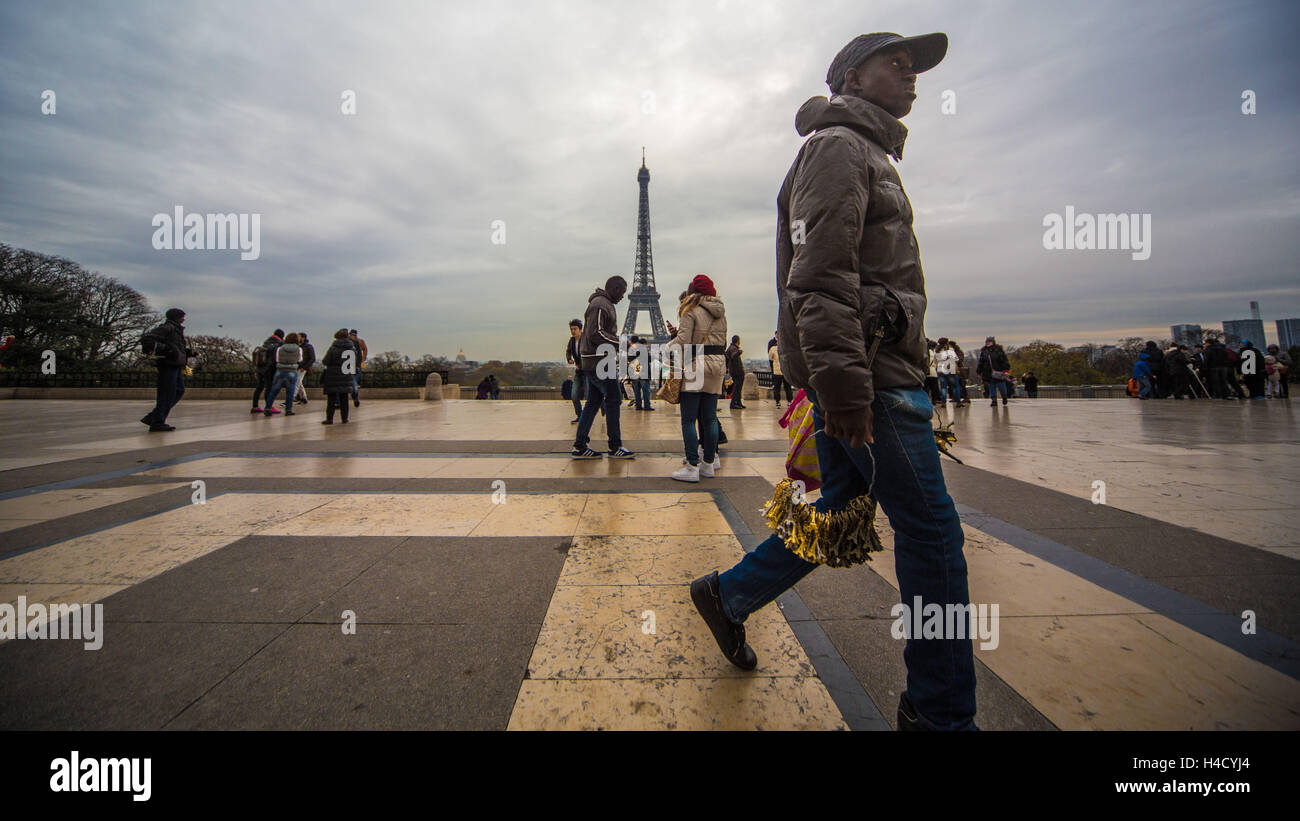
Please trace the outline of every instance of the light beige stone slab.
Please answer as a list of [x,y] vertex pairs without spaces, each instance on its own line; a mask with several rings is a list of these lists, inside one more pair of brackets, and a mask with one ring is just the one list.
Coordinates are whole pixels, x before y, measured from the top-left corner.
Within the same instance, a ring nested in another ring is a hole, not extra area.
[[708,493],[689,492],[685,493],[651,493],[591,494],[576,531],[580,534],[599,535],[633,535],[730,534],[731,529]]
[[1158,730],[1300,730],[1300,683],[1157,614],[1002,618],[999,645],[996,650],[975,650],[980,660],[1061,729]]
[[751,676],[742,678],[543,681],[524,680],[509,722],[508,730],[843,730],[848,728],[820,680],[810,677]]
[[152,495],[183,486],[183,482],[172,484],[153,484],[114,488],[73,489],[51,490],[0,501],[0,519],[45,520],[72,515],[129,500]]
[[742,557],[745,550],[733,535],[714,534],[693,536],[580,536],[575,538],[567,556],[558,585],[678,585],[687,584],[711,569],[727,569]]
[[65,585],[129,585],[157,575],[237,540],[239,535],[204,535],[193,533],[162,531],[154,533],[124,533],[120,527],[76,538],[0,561],[0,583],[13,584],[34,582]]
[[[648,678],[815,675],[810,663],[778,609],[769,607],[751,616],[746,623],[747,637],[760,663],[753,675],[734,667],[722,655],[706,624],[695,610],[686,585],[606,586],[558,586],[550,603],[529,667],[531,678]],[[654,633],[645,632],[653,618]]]
[[584,494],[554,494],[510,493],[507,485],[501,504],[492,504],[491,510],[469,535],[474,536],[568,536],[574,533],[588,497]]
[[283,518],[262,530],[263,535],[340,536],[466,536],[492,511],[491,494],[397,494],[365,493],[330,496],[324,504],[313,506],[294,518]]
[[175,509],[122,525],[115,531],[128,534],[172,533],[206,535],[247,535],[260,532],[280,523],[303,515],[338,498],[333,494],[295,493],[226,493],[208,498],[204,505],[187,504]]

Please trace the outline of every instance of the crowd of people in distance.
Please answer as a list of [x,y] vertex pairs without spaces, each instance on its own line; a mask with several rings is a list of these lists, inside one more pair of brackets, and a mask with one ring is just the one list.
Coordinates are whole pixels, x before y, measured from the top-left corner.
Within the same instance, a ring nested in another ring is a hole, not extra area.
[[[653,373],[655,360],[647,355],[645,339],[630,337],[625,355],[619,358],[617,375],[611,377],[599,370],[602,350],[619,350],[616,308],[627,292],[627,280],[615,275],[590,295],[584,318],[571,320],[565,360],[576,369],[563,390],[573,404],[577,429],[571,455],[572,459],[633,459],[637,455],[625,446],[621,438],[620,409],[629,387],[633,395],[628,405],[638,410],[653,411],[652,388],[684,374]],[[684,455],[683,464],[671,477],[680,481],[693,482],[712,477],[722,467],[717,447],[727,441],[717,415],[718,398],[730,396],[732,409],[744,409],[740,398],[744,377],[739,336],[733,336],[728,347],[725,307],[708,275],[696,275],[679,297],[677,324],[666,322],[671,338],[662,348],[676,356],[689,347],[695,379],[684,381],[674,399],[679,404]],[[605,454],[590,447],[590,431],[598,414],[604,415],[609,449]],[[779,369],[779,360],[771,353],[774,368]]]
[[[252,399],[252,412],[270,416],[283,412],[287,416],[294,415],[294,404],[307,404],[306,379],[316,361],[316,353],[305,332],[288,333],[278,328],[252,353],[257,382]],[[368,347],[355,329],[342,328],[334,333],[332,343],[320,361],[323,366],[322,389],[326,399],[325,419],[320,424],[332,425],[336,410],[343,425],[349,422],[348,397],[355,408],[360,406],[359,390],[362,370],[368,355]],[[282,387],[284,391],[284,405],[276,409],[274,402]],[[259,407],[259,397],[264,397],[266,407]]]
[[[252,354],[252,364],[256,378],[251,413],[266,416],[281,414],[292,417],[294,404],[307,404],[306,379],[316,361],[316,352],[306,332],[287,333],[277,328]],[[158,371],[155,407],[140,420],[154,433],[176,430],[165,421],[185,391],[184,377],[189,371],[189,361],[196,355],[185,340],[183,327],[186,313],[177,307],[167,310],[163,323],[142,335],[141,351],[151,359]],[[359,390],[361,371],[367,356],[367,345],[355,331],[344,328],[337,331],[330,347],[320,362],[324,367],[322,387],[327,400],[325,424],[333,424],[335,410],[339,410],[342,423],[348,423],[348,396],[356,408],[360,405]],[[280,409],[273,404],[282,389],[284,398]],[[262,397],[266,406],[258,406]]]
[[1154,341],[1148,341],[1134,366],[1129,389],[1130,394],[1142,400],[1172,398],[1177,400],[1202,398],[1223,400],[1281,398],[1289,398],[1288,375],[1292,365],[1291,357],[1277,345],[1268,345],[1266,354],[1244,339],[1239,348],[1215,339],[1206,344],[1196,344],[1190,352],[1185,344],[1174,345],[1163,352]]

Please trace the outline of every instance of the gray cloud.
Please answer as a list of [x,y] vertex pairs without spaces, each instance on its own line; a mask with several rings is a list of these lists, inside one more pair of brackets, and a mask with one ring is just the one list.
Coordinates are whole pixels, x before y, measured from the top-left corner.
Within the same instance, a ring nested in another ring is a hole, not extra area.
[[[261,339],[270,327],[362,328],[372,349],[451,354],[462,344],[473,358],[558,359],[564,326],[607,275],[632,273],[640,147],[648,146],[656,271],[666,313],[692,274],[709,273],[726,301],[733,333],[766,339],[774,324],[775,193],[799,146],[792,115],[806,98],[824,92],[825,67],[842,44],[863,30],[948,31],[952,45],[945,63],[921,77],[901,174],[913,202],[928,282],[930,334],[1021,342],[1038,336],[1070,342],[1243,316],[1249,299],[1261,299],[1268,318],[1300,315],[1298,168],[1292,151],[1300,116],[1294,81],[1298,13],[1288,3],[1008,4],[874,4],[869,15],[860,3],[384,3],[112,4],[98,7],[54,2],[4,6],[0,17],[0,240],[68,257],[139,287],[158,306],[185,305],[193,328]],[[235,252],[166,252],[151,248],[151,217],[180,203],[189,211],[262,213],[262,258],[242,263]],[[1153,217],[1152,259],[1136,263],[1124,252],[1045,251],[1042,218],[1067,206],[1088,212],[1147,212]],[[40,91],[58,92],[58,115],[40,116]],[[357,91],[357,116],[339,113],[343,89]],[[1255,90],[1259,114],[1240,114],[1240,93]],[[940,113],[940,94],[957,93],[957,115]],[[490,243],[493,220],[506,221],[507,244]]]

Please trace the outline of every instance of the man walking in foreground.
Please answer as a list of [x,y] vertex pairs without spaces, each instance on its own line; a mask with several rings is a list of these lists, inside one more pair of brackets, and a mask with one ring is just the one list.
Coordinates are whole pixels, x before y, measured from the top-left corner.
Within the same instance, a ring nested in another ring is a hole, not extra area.
[[[813,405],[823,495],[814,506],[827,532],[845,534],[837,543],[862,544],[874,518],[874,496],[893,526],[896,569],[902,601],[910,608],[970,604],[961,523],[945,485],[931,425],[932,405],[922,386],[927,372],[927,349],[923,326],[926,299],[910,204],[888,156],[900,159],[907,130],[898,120],[912,109],[917,74],[936,66],[947,52],[947,37],[940,33],[908,38],[881,32],[855,38],[835,58],[826,77],[833,96],[812,98],[797,112],[796,129],[808,138],[784,181],[778,199],[777,287],[779,300],[779,353],[785,377],[805,390]],[[782,537],[774,534],[724,574],[713,573],[691,583],[692,598],[727,658],[742,669],[755,669],[758,658],[745,640],[744,620],[818,567],[789,550]],[[975,730],[975,680],[970,639],[908,637],[903,655],[908,673],[898,710],[899,729]],[[796,525],[792,535],[804,541],[810,536]]]
[[[604,408],[611,458],[628,459],[634,458],[636,454],[622,446],[620,426],[621,393],[618,369],[618,346],[616,304],[621,301],[627,290],[626,280],[620,276],[611,276],[603,289],[596,289],[590,297],[578,346],[582,369],[585,375],[586,403],[582,411],[571,456],[575,459],[600,459],[603,454],[588,447],[590,430],[599,409]],[[607,358],[600,349],[602,345],[612,346],[613,353]],[[605,368],[599,367],[604,358]]]
[[166,419],[173,407],[179,402],[185,391],[183,372],[193,352],[188,346],[183,333],[185,312],[178,308],[170,308],[165,315],[165,322],[145,334],[142,340],[145,352],[153,356],[158,372],[155,407],[139,421],[148,425],[151,432],[164,432],[174,430],[173,426],[167,424]]

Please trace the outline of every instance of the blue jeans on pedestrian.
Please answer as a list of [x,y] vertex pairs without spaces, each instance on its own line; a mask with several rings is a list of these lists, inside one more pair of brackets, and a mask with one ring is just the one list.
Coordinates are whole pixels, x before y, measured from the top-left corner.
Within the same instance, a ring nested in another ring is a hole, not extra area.
[[633,379],[632,382],[634,396],[637,409],[650,408],[650,381],[647,379]]
[[958,384],[958,376],[955,374],[939,374],[940,388],[945,401],[960,402],[960,392]]
[[282,386],[286,388],[286,410],[291,412],[298,376],[296,369],[289,371],[277,371],[271,385],[266,401],[266,407],[268,411],[272,408],[275,398]]
[[1151,381],[1150,377],[1144,376],[1136,376],[1139,383],[1139,399],[1147,399],[1151,397],[1152,391]]
[[[814,407],[815,442],[822,478],[821,497],[813,506],[820,511],[837,511],[870,490],[894,530],[894,558],[901,599],[910,609],[919,595],[923,606],[969,605],[969,595],[961,523],[945,484],[931,423],[933,407],[924,389],[878,389],[872,406],[874,443],[853,449],[847,440],[829,437],[824,431],[825,422],[813,391],[806,391]],[[903,655],[907,670],[907,696],[925,724],[935,729],[960,730],[975,729],[975,679],[971,639],[908,637]],[[718,579],[724,613],[737,624],[776,598],[817,567],[788,550],[779,536],[772,535]]]
[[589,433],[602,405],[605,411],[605,416],[610,452],[616,451],[622,447],[620,424],[620,412],[622,396],[618,379],[599,379],[594,368],[585,371],[586,391],[586,402],[580,417],[574,448],[580,450],[585,449],[590,441]]
[[681,424],[685,453],[689,464],[697,466],[700,462],[699,445],[703,445],[704,463],[712,463],[716,456],[718,433],[719,428],[716,414],[718,395],[704,392],[680,392]]
[[986,382],[986,390],[992,402],[996,402],[998,392],[1000,391],[1003,399],[1006,400],[1008,395],[1006,382],[1001,380],[994,379]]
[[580,369],[577,369],[574,374],[572,390],[571,394],[575,412],[575,417],[581,417],[582,407],[582,401],[585,397],[586,373]]

